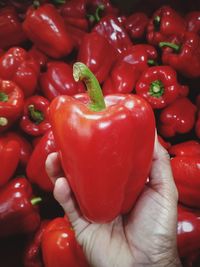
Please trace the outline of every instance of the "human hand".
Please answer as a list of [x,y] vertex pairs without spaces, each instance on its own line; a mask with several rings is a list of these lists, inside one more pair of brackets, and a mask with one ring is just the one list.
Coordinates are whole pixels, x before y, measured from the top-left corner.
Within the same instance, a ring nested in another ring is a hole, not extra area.
[[54,184],[54,196],[63,208],[69,219],[75,232],[78,241],[82,247],[91,266],[100,267],[144,267],[148,266],[155,267],[176,267],[181,266],[177,251],[176,240],[177,218],[177,205],[178,195],[172,175],[169,156],[167,152],[159,143],[156,138],[155,142],[153,160],[149,180],[135,205],[130,213],[125,216],[119,216],[111,222],[103,224],[91,223],[85,219],[78,208],[74,199],[67,181],[62,172],[58,154],[54,153],[50,154],[47,159],[46,164],[47,173]]

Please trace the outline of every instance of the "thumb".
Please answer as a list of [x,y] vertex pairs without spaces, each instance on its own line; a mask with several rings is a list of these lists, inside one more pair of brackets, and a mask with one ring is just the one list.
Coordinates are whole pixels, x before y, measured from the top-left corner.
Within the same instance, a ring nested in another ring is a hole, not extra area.
[[167,151],[162,146],[159,142],[156,134],[154,148],[153,160],[150,175],[150,186],[151,186],[158,191],[163,195],[167,196],[167,194],[171,194],[169,195],[172,196],[176,199],[178,199],[178,193],[175,184],[172,172],[170,160],[170,157]]

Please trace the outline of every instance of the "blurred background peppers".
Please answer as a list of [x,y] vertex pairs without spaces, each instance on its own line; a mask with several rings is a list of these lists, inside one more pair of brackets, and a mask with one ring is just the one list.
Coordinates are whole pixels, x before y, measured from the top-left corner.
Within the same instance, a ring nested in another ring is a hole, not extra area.
[[0,79],[0,132],[2,132],[9,128],[20,116],[22,113],[24,101],[24,96],[23,92],[14,82]]
[[30,7],[26,15],[26,17],[23,23],[23,28],[26,34],[31,41],[42,51],[49,56],[55,58],[60,58],[67,55],[71,52],[73,48],[73,44],[72,40],[70,36],[67,32],[65,24],[63,19],[58,12],[54,6],[50,4],[45,4],[38,7]]
[[27,233],[35,231],[39,226],[40,222],[40,218],[39,211],[37,207],[37,203],[42,200],[39,198],[34,198],[33,195],[31,185],[25,178],[15,178],[0,189],[0,203],[1,207],[0,214],[0,224],[1,228],[0,235],[2,237],[23,233]]
[[172,156],[171,163],[174,179],[179,193],[179,201],[185,205],[191,208],[200,208],[200,196],[199,192],[200,188],[200,167],[199,169],[200,163],[200,143],[193,141],[189,141],[180,143],[169,148],[169,152]]
[[6,80],[10,80],[16,83],[23,91],[25,97],[29,96],[33,94],[36,88],[39,72],[39,65],[23,48],[17,47],[13,47],[15,48],[10,48],[0,59],[0,76],[1,78]]
[[[82,82],[76,83],[72,75],[72,65],[77,61],[82,61],[94,72],[102,86],[104,95],[119,93],[123,95],[130,94],[138,94],[147,101],[155,100],[157,104],[153,110],[161,144],[169,151],[175,180],[179,193],[178,224],[177,232],[179,253],[184,267],[200,267],[200,243],[198,230],[200,209],[198,204],[199,186],[198,180],[199,174],[200,103],[199,92],[200,81],[199,68],[199,41],[200,27],[199,18],[200,2],[196,0],[187,1],[155,0],[134,1],[128,0],[121,1],[117,0],[44,0],[36,1],[24,0],[1,0],[0,5],[0,115],[0,158],[1,162],[0,179],[0,186],[2,190],[15,181],[17,176],[26,176],[25,180],[31,187],[32,195],[28,197],[29,201],[36,196],[42,196],[43,201],[33,209],[41,219],[42,223],[36,222],[37,228],[25,233],[18,228],[14,229],[19,221],[26,221],[26,215],[22,211],[20,217],[14,216],[10,225],[12,231],[5,232],[5,236],[1,238],[0,266],[13,267],[46,267],[42,258],[41,243],[43,228],[43,221],[63,216],[63,211],[53,198],[53,184],[49,181],[45,168],[45,161],[48,154],[57,150],[53,134],[49,126],[48,113],[49,104],[59,95],[69,95],[87,104],[88,99],[76,93],[84,93],[86,89]],[[143,85],[148,82],[144,79],[145,74],[164,67],[171,68],[171,73],[165,72],[169,77],[169,86],[162,86],[160,75],[155,76],[154,91],[163,92],[150,97],[147,85],[146,95],[142,95]],[[7,205],[9,199],[16,199],[6,191],[6,198],[3,192],[4,199],[0,205],[0,209],[4,208],[4,214],[10,214],[11,205]],[[35,102],[46,103],[44,109]],[[26,123],[22,124],[22,118],[26,118]],[[74,248],[70,252],[74,258]],[[25,250],[27,258],[23,261]],[[35,108],[30,108],[31,102]],[[27,238],[30,243],[26,246]],[[46,245],[46,250],[51,249]],[[17,195],[23,194],[17,191]]]

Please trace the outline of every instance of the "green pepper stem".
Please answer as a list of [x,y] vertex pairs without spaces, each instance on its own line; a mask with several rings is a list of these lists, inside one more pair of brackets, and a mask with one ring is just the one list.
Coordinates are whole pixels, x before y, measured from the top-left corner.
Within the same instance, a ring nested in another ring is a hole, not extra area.
[[153,22],[155,29],[156,32],[160,30],[160,26],[161,18],[160,16],[155,16],[153,20]]
[[167,47],[172,48],[175,52],[179,52],[181,47],[179,47],[181,46],[173,43],[167,42],[160,42],[159,45],[159,47],[163,48],[161,47]]
[[147,60],[148,65],[153,66],[159,65],[157,63],[157,62],[152,59],[148,59],[150,60]]
[[4,117],[0,117],[0,126],[6,126],[8,123],[8,119]]
[[42,198],[40,197],[35,197],[30,200],[30,201],[32,205],[36,205],[40,203],[42,200]]
[[159,98],[160,97],[164,94],[164,87],[163,83],[159,80],[157,80],[153,81],[150,85],[150,89],[149,92],[151,96]]
[[34,0],[33,3],[33,7],[36,9],[40,7],[40,2],[36,0]]
[[51,1],[55,4],[65,4],[67,2],[64,0],[53,0]]
[[6,93],[2,92],[0,92],[0,102],[7,102],[8,100],[8,95]]
[[41,111],[35,109],[34,105],[30,105],[29,104],[28,109],[30,115],[30,119],[37,124],[41,123],[44,119],[44,115],[43,114]]
[[90,22],[92,23],[97,22],[95,23],[99,22],[101,18],[100,13],[102,11],[106,8],[105,7],[103,4],[100,4],[96,9],[96,10],[94,14],[88,14],[87,16]]
[[78,82],[80,80],[85,82],[87,89],[91,102],[89,106],[93,111],[100,111],[106,108],[106,107],[102,91],[100,85],[98,81],[94,75],[86,65],[80,62],[76,62],[73,66],[73,76],[76,82],[77,81]]

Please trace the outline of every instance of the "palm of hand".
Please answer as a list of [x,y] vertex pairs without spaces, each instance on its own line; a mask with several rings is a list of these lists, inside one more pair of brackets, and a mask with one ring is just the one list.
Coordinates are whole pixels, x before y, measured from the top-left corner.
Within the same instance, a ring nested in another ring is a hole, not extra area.
[[140,267],[149,266],[153,267],[174,266],[181,266],[177,255],[176,240],[177,208],[177,202],[178,196],[171,171],[169,157],[167,153],[156,140],[154,150],[154,158],[152,164],[150,175],[150,181],[146,186],[129,215],[117,217],[114,221],[104,224],[90,223],[80,214],[71,195],[70,187],[67,183],[66,178],[61,178],[62,172],[58,156],[55,152],[47,158],[47,171],[51,179],[55,183],[54,196],[61,205],[69,218],[75,231],[78,242],[81,244],[91,266],[106,267]]
[[[131,213],[124,219],[120,216],[110,223],[104,224],[92,224],[88,223],[84,230],[77,234],[77,238],[88,256],[90,262],[95,266],[111,267],[117,266],[130,267],[138,265],[139,266],[144,266],[149,264],[150,260],[153,265],[156,261],[159,267],[159,262],[168,250],[171,245],[171,237],[174,227],[173,223],[174,219],[168,216],[177,216],[171,212],[171,207],[172,203],[167,199],[164,199],[160,193],[150,187],[146,187],[142,195]],[[162,247],[164,251],[160,251]]]

